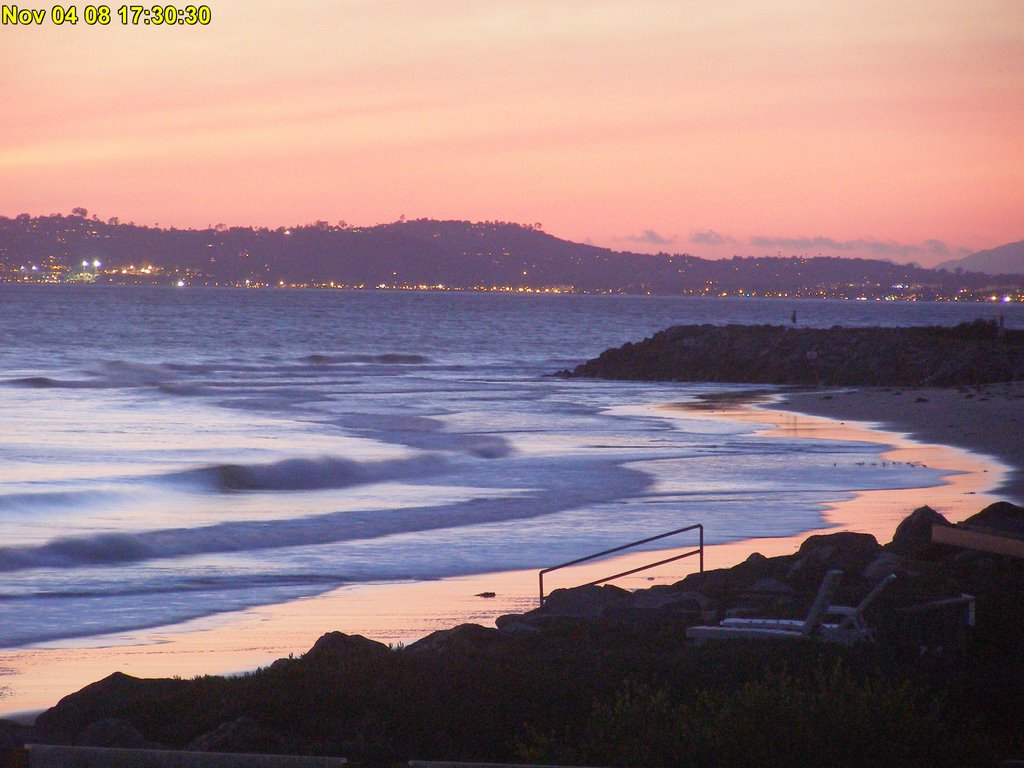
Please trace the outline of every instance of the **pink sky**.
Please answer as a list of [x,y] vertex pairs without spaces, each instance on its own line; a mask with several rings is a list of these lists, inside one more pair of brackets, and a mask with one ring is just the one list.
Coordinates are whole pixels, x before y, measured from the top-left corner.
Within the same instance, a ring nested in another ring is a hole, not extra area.
[[553,235],[619,249],[685,252],[707,257],[773,254],[866,255],[927,264],[1024,238],[1024,4],[1017,0],[862,0],[856,3],[825,3],[818,0],[503,0],[334,0],[212,0],[210,27],[106,26],[0,26],[0,214],[69,212],[75,206],[138,223],[179,226],[301,224],[320,219],[366,224],[421,217],[539,222]]

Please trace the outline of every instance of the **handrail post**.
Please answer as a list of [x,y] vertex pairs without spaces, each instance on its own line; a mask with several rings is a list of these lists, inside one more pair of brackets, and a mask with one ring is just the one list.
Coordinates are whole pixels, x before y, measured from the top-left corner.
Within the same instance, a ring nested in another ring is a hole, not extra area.
[[704,573],[704,528],[703,524],[698,524],[699,532],[699,548],[700,552],[699,559],[699,569],[700,573]]

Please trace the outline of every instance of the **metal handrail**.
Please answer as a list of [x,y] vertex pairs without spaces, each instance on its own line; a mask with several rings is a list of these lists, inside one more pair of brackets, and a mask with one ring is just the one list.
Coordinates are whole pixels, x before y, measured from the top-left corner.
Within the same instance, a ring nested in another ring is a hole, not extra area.
[[699,544],[697,549],[649,564],[632,569],[607,577],[595,580],[579,586],[584,587],[599,584],[698,554],[700,559],[700,573],[704,572],[704,524],[698,523],[599,552],[564,563],[540,570],[539,575],[539,587],[540,605],[543,606],[545,600],[544,587],[544,575],[563,568],[575,565],[644,544],[696,529],[699,529]]

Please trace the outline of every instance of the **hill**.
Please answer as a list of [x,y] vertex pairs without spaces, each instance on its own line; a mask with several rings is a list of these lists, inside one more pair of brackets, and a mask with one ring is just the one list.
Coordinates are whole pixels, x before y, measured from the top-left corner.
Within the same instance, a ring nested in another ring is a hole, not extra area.
[[534,290],[711,295],[800,296],[897,299],[976,298],[1021,293],[1024,279],[1009,282],[978,273],[955,274],[869,259],[775,257],[708,260],[684,254],[641,254],[615,251],[560,239],[535,226],[504,222],[441,221],[424,219],[360,227],[323,222],[278,229],[218,226],[201,230],[163,229],[88,217],[82,208],[70,215],[0,217],[0,282],[90,282],[160,284],[389,288],[435,288],[479,290]]
[[992,249],[980,251],[958,260],[953,260],[940,264],[935,268],[953,271],[957,270],[979,272],[995,275],[1024,275],[1024,241],[1020,241],[1003,245]]

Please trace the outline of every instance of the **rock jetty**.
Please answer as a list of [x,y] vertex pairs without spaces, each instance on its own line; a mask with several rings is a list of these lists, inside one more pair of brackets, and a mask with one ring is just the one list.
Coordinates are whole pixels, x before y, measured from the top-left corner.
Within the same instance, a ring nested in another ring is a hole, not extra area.
[[639,342],[611,349],[569,371],[561,371],[561,376],[648,381],[676,381],[837,386],[951,386],[984,384],[1024,379],[1024,331],[1004,329],[995,321],[977,320],[954,327],[848,328],[837,326],[824,329],[761,325],[692,325],[671,327]]

